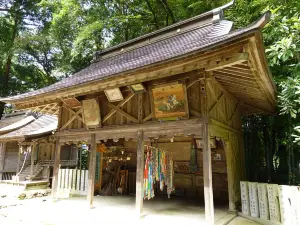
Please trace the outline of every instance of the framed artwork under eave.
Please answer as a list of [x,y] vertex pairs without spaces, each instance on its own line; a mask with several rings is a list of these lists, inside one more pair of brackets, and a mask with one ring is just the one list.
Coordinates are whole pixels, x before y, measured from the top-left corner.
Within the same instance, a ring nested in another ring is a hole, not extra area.
[[188,106],[186,86],[185,82],[172,82],[174,83],[169,83],[153,86],[150,90],[151,108],[154,120],[170,120],[189,119],[189,110]]

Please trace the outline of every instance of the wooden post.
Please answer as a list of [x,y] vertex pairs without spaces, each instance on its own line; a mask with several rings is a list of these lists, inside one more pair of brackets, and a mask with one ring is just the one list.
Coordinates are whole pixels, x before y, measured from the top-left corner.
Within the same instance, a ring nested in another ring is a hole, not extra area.
[[87,199],[91,209],[93,206],[94,191],[95,177],[96,158],[96,134],[94,133],[92,134],[91,135],[91,140],[90,151],[89,164],[88,183]]
[[58,176],[60,161],[61,146],[59,142],[59,139],[57,139],[56,143],[56,147],[54,163],[53,171],[52,186],[52,197],[53,201],[56,201],[57,199],[58,181]]
[[35,149],[35,144],[34,144],[30,146],[31,150],[31,160],[30,175],[30,180],[32,180],[34,171],[34,163]]
[[6,153],[6,143],[0,143],[0,181],[2,180],[2,176],[4,168],[5,157]]
[[20,169],[21,151],[22,146],[23,145],[19,144],[18,155],[18,159],[16,169],[16,176],[18,174]]
[[143,93],[139,93],[138,96],[138,123],[142,123],[143,121]]
[[102,185],[103,173],[103,152],[101,152],[100,155],[100,183],[99,181],[100,185],[99,191],[100,190],[102,189]]
[[213,197],[212,176],[212,168],[211,155],[211,151],[209,137],[210,137],[208,124],[203,124],[203,153],[203,170],[204,188],[205,208],[205,217],[209,224],[214,224],[214,208]]
[[143,138],[143,130],[139,130],[141,131],[138,131],[137,140],[137,162],[136,181],[136,206],[135,204],[136,212],[136,216],[141,219],[141,215],[143,210],[143,190],[144,170],[144,157]]

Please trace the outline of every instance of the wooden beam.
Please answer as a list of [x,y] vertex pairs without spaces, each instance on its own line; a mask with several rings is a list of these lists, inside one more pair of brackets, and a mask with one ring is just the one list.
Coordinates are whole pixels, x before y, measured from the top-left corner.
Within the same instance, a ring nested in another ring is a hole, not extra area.
[[208,118],[206,117],[200,117],[202,118],[197,118],[193,119],[177,121],[157,122],[151,122],[140,124],[125,125],[121,126],[120,125],[114,126],[108,126],[91,130],[87,130],[82,128],[80,129],[73,129],[56,132],[56,135],[61,137],[66,136],[81,136],[87,134],[97,133],[98,134],[105,135],[110,134],[114,132],[124,132],[122,133],[131,132],[136,132],[139,130],[152,130],[171,129],[169,130],[176,129],[174,128],[179,129],[185,127],[191,128],[198,124],[200,125],[204,123],[208,123]]
[[[64,103],[64,108],[65,108],[72,114],[76,117],[77,117],[77,119],[83,122],[83,118],[80,116],[79,115],[81,112],[82,114],[82,107],[76,112],[77,111],[75,111],[66,105]],[[79,112],[80,110],[80,113],[77,113]]]
[[188,84],[186,86],[187,90],[188,89],[196,83],[200,81],[206,79],[204,78],[201,78],[197,79],[193,81],[192,81]]
[[[122,102],[118,103],[118,105],[116,107],[120,108],[121,107],[127,103],[134,95],[135,94],[130,93]],[[102,124],[103,123],[110,118],[113,114],[117,112],[117,110],[113,109],[103,118]]]
[[137,123],[139,122],[138,119],[135,118],[124,111],[111,103],[107,102],[105,102],[108,106],[112,108],[125,117],[134,122]]
[[143,210],[143,192],[144,172],[144,156],[143,137],[143,132],[141,129],[137,134],[137,162],[136,181],[136,205],[135,203],[136,214],[137,218],[141,218],[141,217]]
[[52,189],[52,197],[53,201],[56,201],[58,198],[57,194],[58,188],[58,175],[60,164],[61,146],[59,142],[59,139],[57,139],[56,142],[55,151],[55,155],[53,169]]
[[247,61],[249,57],[248,54],[249,53],[237,53],[236,56],[229,58],[224,59],[218,62],[213,62],[205,66],[205,71],[211,71],[220,69],[234,65],[242,63]]
[[[210,82],[207,83],[209,84],[207,84],[211,92],[214,99],[215,99],[215,103],[213,105],[208,111],[208,113],[209,113],[215,109],[217,107],[224,96],[224,92],[222,92],[222,93],[217,99],[217,97],[213,88],[212,87]],[[217,108],[219,109],[218,111],[221,115],[226,123],[227,123],[227,119],[225,113],[221,110],[223,109]]]
[[143,119],[143,122],[145,122],[151,119],[153,115],[152,114],[151,112],[148,116]]
[[201,113],[191,108],[190,107],[190,111],[192,115],[200,117],[202,116]]
[[75,115],[74,115],[59,129],[61,130],[66,129],[64,128],[68,127],[68,125],[72,123],[77,117],[78,119],[77,114],[78,116],[81,112],[82,114],[82,108],[78,110]]
[[206,125],[203,125],[203,171],[204,189],[205,209],[205,218],[208,222],[210,224],[214,224],[214,206],[213,197],[212,176],[212,170],[211,151],[209,137],[209,129],[208,124],[204,124]]
[[237,102],[234,110],[230,118],[229,119],[229,123],[231,123],[234,116],[237,111],[239,105]]
[[91,140],[90,151],[89,164],[88,183],[88,187],[87,198],[90,208],[93,208],[94,190],[95,175],[96,159],[96,134],[91,134]]
[[47,108],[48,110],[48,107],[52,107],[48,104],[44,106],[39,112],[39,113],[43,113]]
[[57,103],[56,103],[54,104],[53,105],[46,113],[51,113],[51,111],[53,115],[53,110],[57,107]]

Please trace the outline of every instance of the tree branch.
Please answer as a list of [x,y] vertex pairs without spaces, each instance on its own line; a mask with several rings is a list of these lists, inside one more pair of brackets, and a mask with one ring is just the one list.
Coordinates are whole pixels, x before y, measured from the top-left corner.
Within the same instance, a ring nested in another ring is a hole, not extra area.
[[0,9],[0,13],[1,11],[8,12],[9,10],[10,9],[1,8]]

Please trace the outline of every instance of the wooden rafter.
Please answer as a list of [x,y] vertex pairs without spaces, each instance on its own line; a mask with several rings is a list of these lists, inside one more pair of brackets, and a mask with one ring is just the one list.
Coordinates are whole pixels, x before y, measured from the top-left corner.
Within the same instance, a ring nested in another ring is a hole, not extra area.
[[57,103],[53,104],[53,106],[45,113],[50,113],[52,111],[57,107]]
[[[125,105],[134,95],[135,94],[130,93],[124,100],[119,103],[116,107],[119,108]],[[103,119],[102,123],[109,119],[113,114],[117,112],[117,110],[113,109],[103,118]]]
[[248,53],[239,53],[234,56],[233,57],[224,59],[217,62],[212,62],[205,66],[205,71],[211,71],[220,69],[234,65],[239,64],[243,62],[246,62],[248,59],[249,58]]

